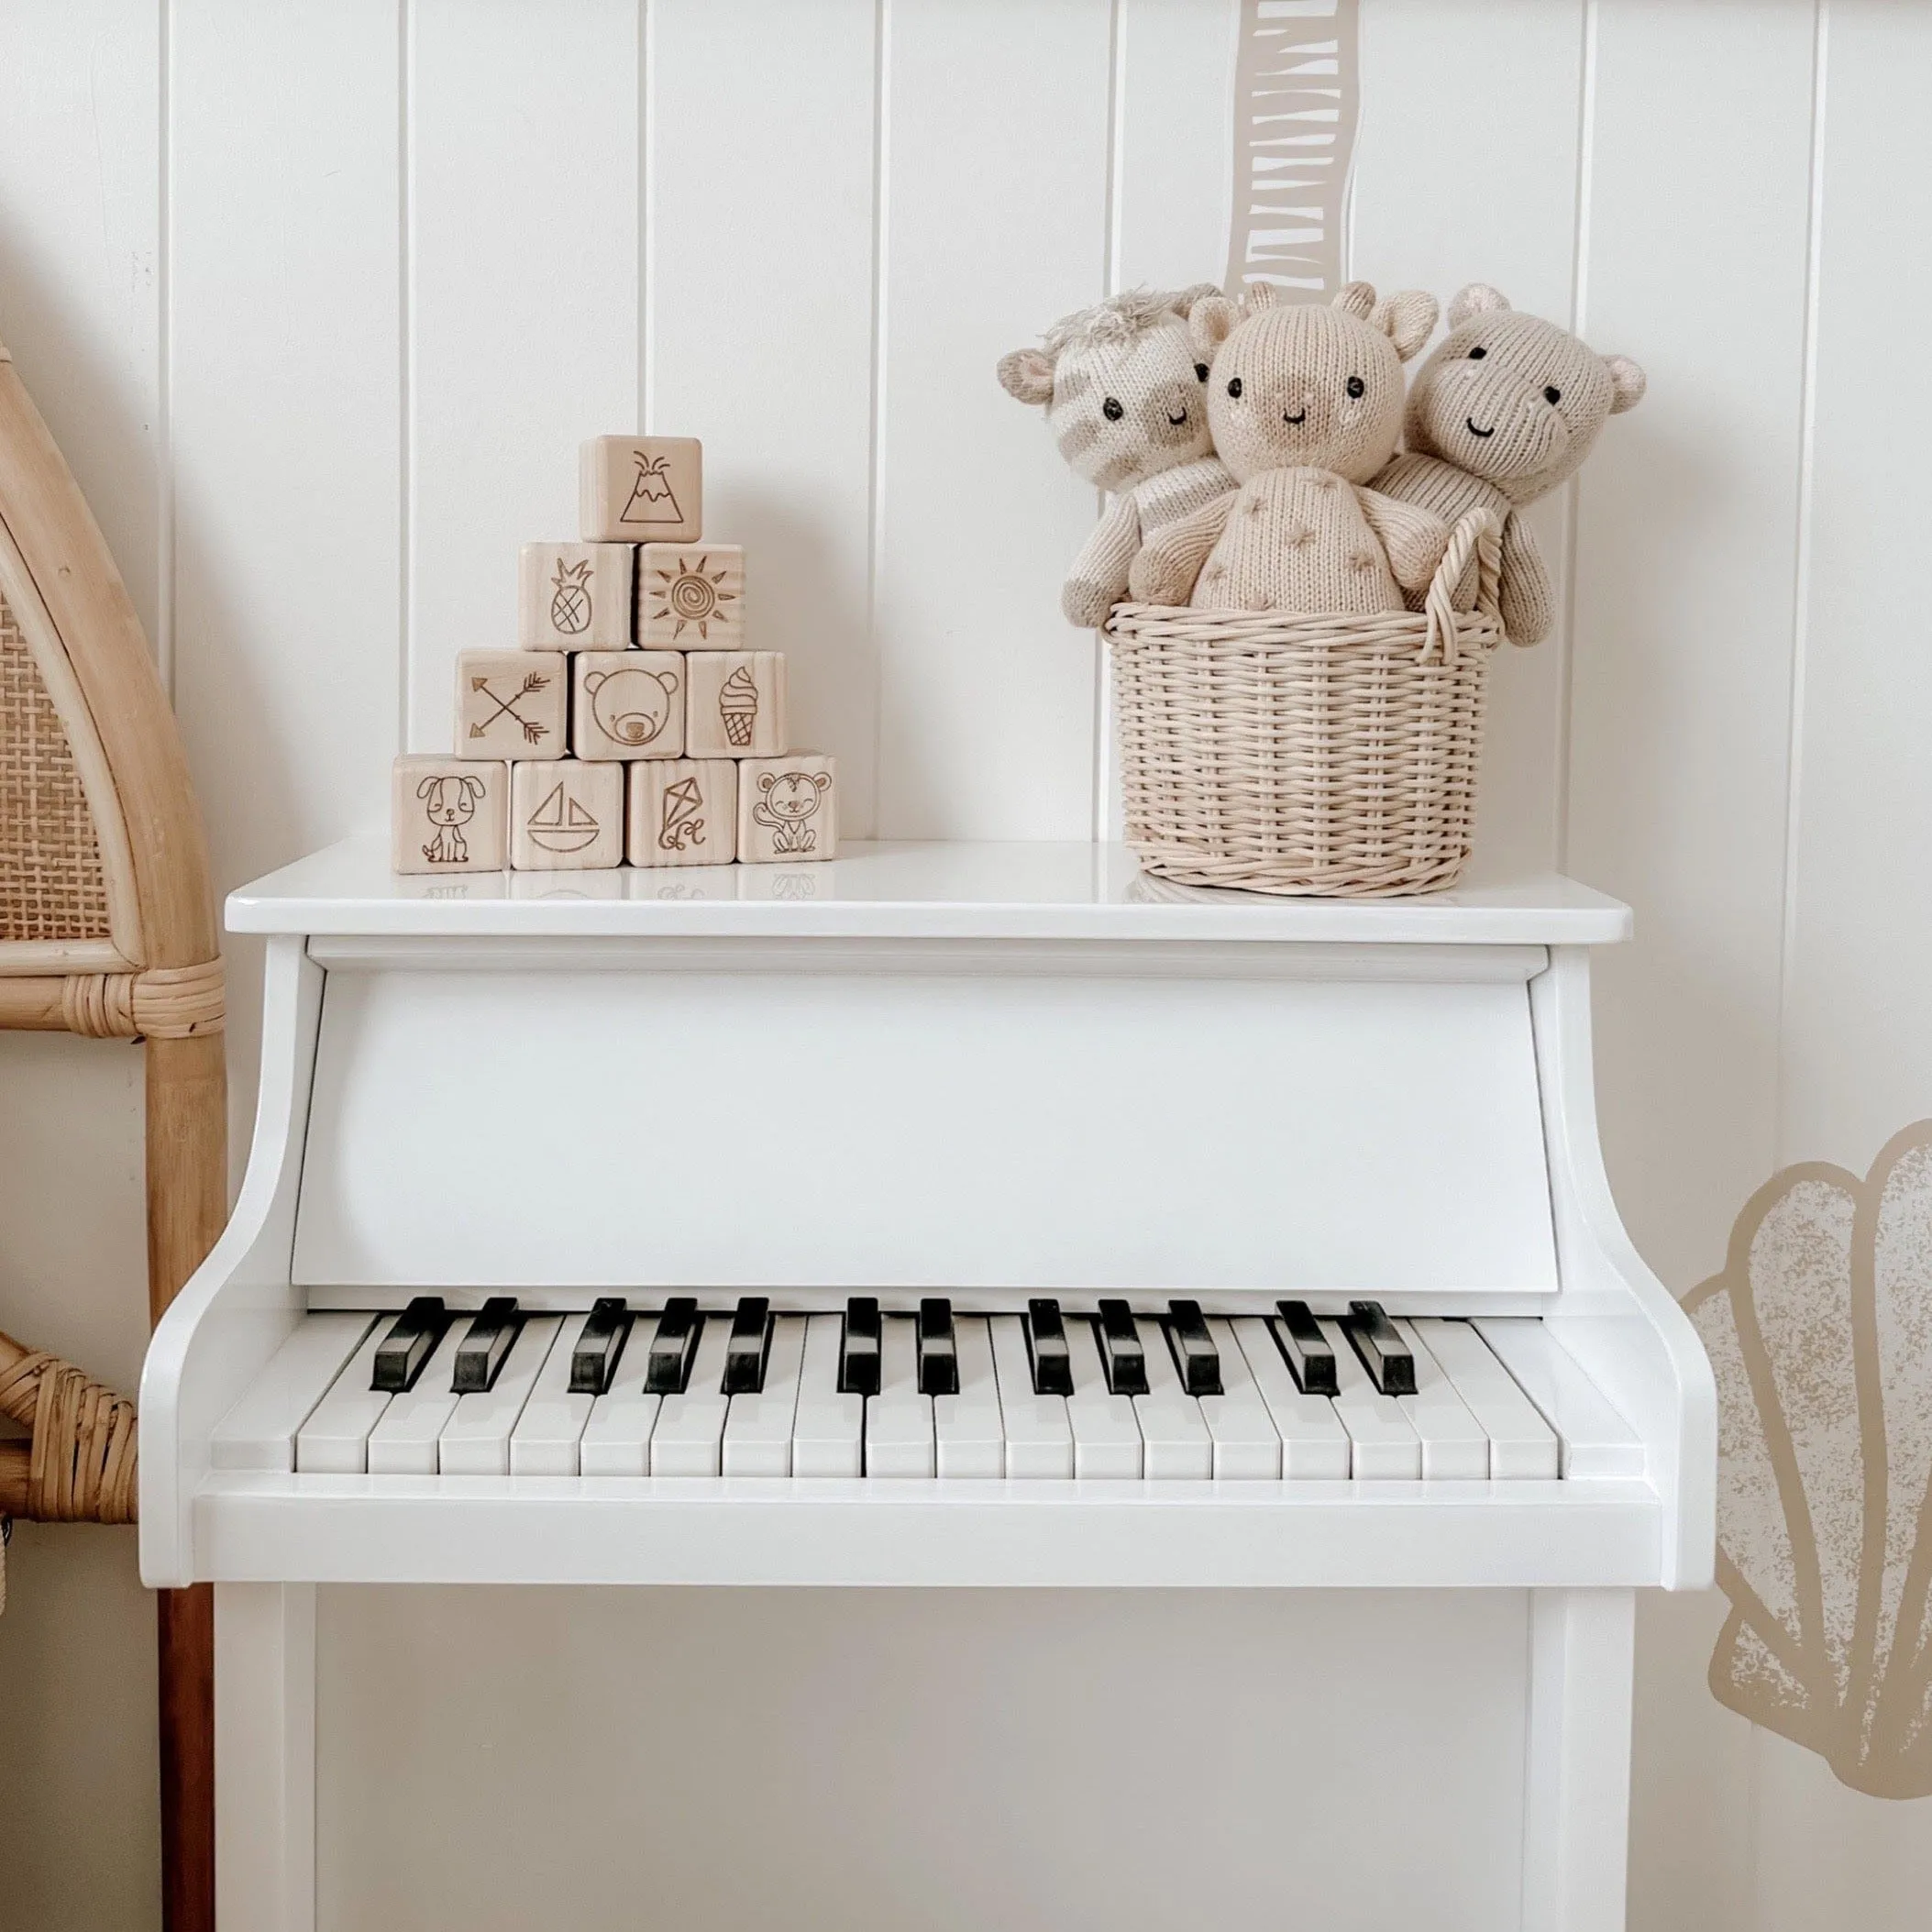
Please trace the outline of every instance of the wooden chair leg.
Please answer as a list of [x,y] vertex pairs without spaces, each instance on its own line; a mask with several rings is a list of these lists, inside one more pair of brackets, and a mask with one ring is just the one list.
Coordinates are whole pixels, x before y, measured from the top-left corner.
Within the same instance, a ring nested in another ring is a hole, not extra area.
[[[224,1035],[219,1032],[185,1039],[149,1039],[146,1043],[147,1221],[151,1317],[157,1319],[214,1245],[227,1216],[226,1090]],[[164,1932],[215,1932],[213,1589],[202,1584],[190,1590],[160,1593],[158,1616]]]

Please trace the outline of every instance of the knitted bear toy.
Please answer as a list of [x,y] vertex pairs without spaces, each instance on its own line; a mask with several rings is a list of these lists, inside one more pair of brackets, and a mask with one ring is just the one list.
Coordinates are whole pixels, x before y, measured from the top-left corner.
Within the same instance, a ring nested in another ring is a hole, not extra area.
[[[1449,311],[1451,332],[1417,372],[1407,413],[1406,450],[1374,478],[1374,490],[1433,512],[1452,524],[1473,508],[1490,507],[1503,521],[1499,609],[1507,635],[1518,645],[1534,645],[1548,634],[1553,618],[1551,583],[1532,533],[1516,512],[1555,489],[1580,467],[1608,415],[1632,408],[1643,396],[1647,380],[1638,364],[1621,356],[1602,357],[1556,325],[1512,311],[1500,293],[1474,283],[1454,296]],[[1465,608],[1474,597],[1474,573],[1458,589],[1457,602]]]
[[1419,350],[1435,326],[1437,303],[1423,292],[1404,292],[1378,304],[1373,287],[1357,282],[1341,289],[1331,304],[1279,304],[1266,283],[1251,287],[1242,308],[1215,296],[1195,304],[1189,324],[1197,352],[1212,357],[1208,411],[1216,449],[1241,488],[1154,534],[1132,564],[1130,588],[1143,602],[1250,611],[1356,613],[1404,609],[1403,591],[1426,588],[1444,551],[1449,528],[1435,513],[1362,487],[1389,461],[1401,428],[1405,361]]
[[1070,623],[1097,627],[1126,592],[1130,565],[1148,534],[1232,488],[1232,479],[1213,455],[1202,388],[1209,372],[1190,344],[1187,317],[1198,298],[1213,290],[1206,284],[1175,293],[1133,290],[1064,318],[1046,333],[1043,350],[1020,349],[1002,358],[997,370],[1002,387],[1022,403],[1043,406],[1060,451],[1076,473],[1114,498],[1079,555],[1063,589],[1063,610]]

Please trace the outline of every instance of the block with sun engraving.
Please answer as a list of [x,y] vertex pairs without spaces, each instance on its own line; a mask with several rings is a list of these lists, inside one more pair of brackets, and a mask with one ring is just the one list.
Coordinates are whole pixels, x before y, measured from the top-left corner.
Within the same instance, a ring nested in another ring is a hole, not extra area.
[[624,847],[624,775],[622,764],[558,759],[523,762],[513,767],[511,791],[511,864],[520,871],[558,871],[610,868],[622,864]]
[[741,648],[744,637],[744,551],[738,545],[647,543],[637,552],[635,641],[643,647],[677,650]]

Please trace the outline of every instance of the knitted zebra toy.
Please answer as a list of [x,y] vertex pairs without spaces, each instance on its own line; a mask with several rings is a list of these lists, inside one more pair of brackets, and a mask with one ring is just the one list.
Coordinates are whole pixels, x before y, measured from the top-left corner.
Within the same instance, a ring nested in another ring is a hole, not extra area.
[[1063,589],[1063,611],[1071,624],[1097,627],[1127,592],[1130,566],[1150,534],[1233,489],[1232,477],[1214,456],[1203,392],[1209,369],[1191,346],[1187,318],[1198,299],[1218,293],[1205,283],[1176,293],[1133,290],[1065,317],[1045,334],[1043,349],[1019,349],[1000,359],[997,373],[1003,389],[1021,402],[1042,406],[1063,457],[1076,474],[1112,495],[1112,501],[1079,555]]

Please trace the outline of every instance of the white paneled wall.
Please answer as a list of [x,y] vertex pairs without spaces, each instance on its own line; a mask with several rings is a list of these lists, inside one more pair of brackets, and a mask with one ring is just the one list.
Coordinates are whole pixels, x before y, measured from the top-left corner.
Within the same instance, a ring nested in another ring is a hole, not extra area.
[[[790,652],[800,736],[841,756],[851,823],[889,836],[1083,836],[1110,817],[1102,665],[1056,615],[1057,582],[1096,506],[990,374],[997,356],[1110,287],[1214,278],[1226,260],[1237,0],[0,0],[0,328],[99,514],[171,679],[225,886],[381,818],[392,752],[446,742],[455,652],[509,641],[517,543],[572,532],[578,440],[633,426],[705,438],[710,529],[747,545],[759,642]],[[1924,961],[1932,944],[1932,645],[1916,563],[1932,523],[1932,379],[1908,342],[1932,286],[1932,6],[1882,0],[1360,0],[1361,117],[1346,237],[1352,272],[1441,295],[1477,278],[1647,365],[1651,394],[1536,522],[1567,615],[1556,638],[1498,663],[1482,830],[1492,864],[1562,864],[1636,903],[1639,935],[1604,975],[1598,1059],[1612,1176],[1640,1247],[1680,1291],[1716,1266],[1741,1201],[1781,1162],[1823,1156],[1861,1170],[1888,1133],[1932,1107]],[[812,1782],[811,1832],[688,1809],[691,1858],[738,1860],[730,1893],[745,1923],[797,1896],[785,1861],[809,1856],[870,1877],[853,1925],[992,1923],[999,1889],[929,1810],[965,1808],[1023,1925],[1075,1923],[1108,1792],[1146,1816],[1137,1722],[1090,1665],[1132,1645],[1140,1699],[1184,1734],[1198,1710],[1254,1711],[1267,1608],[1171,1600],[977,1606],[965,1597],[833,1607],[721,1603],[719,1626],[756,1640],[787,1752],[834,1680],[889,1653],[881,1702],[785,1773]],[[431,1804],[439,1851],[488,1869],[516,1801],[568,1826],[569,1807],[645,1780],[707,1709],[681,1691],[662,1735],[632,1673],[600,1673],[594,1646],[673,1639],[716,1661],[702,1606],[335,1595],[326,1611],[324,1924],[429,1923],[409,1820],[382,1780],[394,1750],[426,1773],[446,1717],[464,1762]],[[1644,1932],[1804,1932],[1916,1925],[1932,1875],[1932,1807],[1863,1799],[1711,1702],[1702,1678],[1721,1605],[1700,1598],[1647,1606],[1641,1657],[1631,1924]],[[0,1626],[0,1932],[154,1922],[146,1617],[126,1535],[23,1536],[14,1609]],[[0,1038],[0,1320],[132,1384],[141,1334],[133,1055],[85,1043]],[[1171,1782],[1163,1818],[1220,1859],[1215,1899],[1266,1906],[1265,1794],[1213,1774]],[[455,1665],[523,1644],[586,1649],[531,1660],[513,1725],[478,1720]],[[236,953],[237,1121],[251,1086],[253,957]],[[635,1909],[590,1862],[575,1891],[553,1879],[592,1922]],[[759,1806],[792,1802],[752,1731],[737,1739]],[[478,1887],[476,1925],[510,1924],[535,1894]],[[1121,1929],[1169,1894],[1092,1887]],[[843,1840],[823,1797],[845,1787],[876,1810]],[[727,1746],[707,1739],[702,1789],[731,1789]],[[1040,1826],[1072,1787],[1080,1844]],[[918,1755],[963,1740],[929,1792]],[[78,1198],[60,1241],[43,1203]]]

